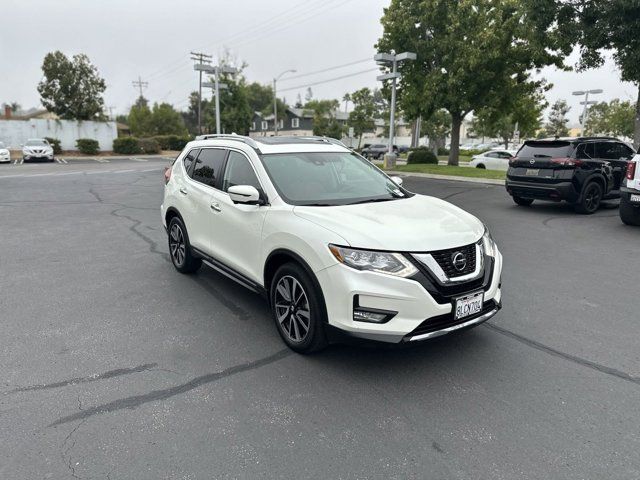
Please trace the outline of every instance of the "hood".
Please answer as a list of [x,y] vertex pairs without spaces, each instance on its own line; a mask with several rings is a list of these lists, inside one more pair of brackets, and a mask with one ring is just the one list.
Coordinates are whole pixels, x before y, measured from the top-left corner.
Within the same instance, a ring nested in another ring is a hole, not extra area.
[[479,240],[484,232],[484,225],[476,217],[449,203],[436,198],[417,194],[409,198],[386,202],[326,207],[296,206],[293,211],[298,216],[327,228],[347,240],[352,247],[382,250],[422,252],[453,248],[473,243]]

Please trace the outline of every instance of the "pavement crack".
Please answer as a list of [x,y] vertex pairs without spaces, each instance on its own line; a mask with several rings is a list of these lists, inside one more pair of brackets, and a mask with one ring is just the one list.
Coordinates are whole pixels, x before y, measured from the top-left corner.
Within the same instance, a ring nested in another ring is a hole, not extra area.
[[266,357],[256,360],[236,365],[219,372],[211,373],[196,377],[185,383],[172,387],[160,390],[155,390],[144,394],[132,396],[124,398],[86,409],[74,414],[60,418],[48,426],[51,427],[78,420],[85,420],[92,416],[127,409],[134,409],[147,403],[165,400],[174,396],[185,393],[201,386],[241,373],[262,367],[278,361],[294,353],[287,348]]
[[158,243],[143,233],[136,228],[141,225],[142,221],[134,218],[128,215],[118,213],[119,211],[130,207],[122,207],[114,210],[110,212],[111,215],[120,218],[124,218],[133,223],[129,228],[130,231],[140,238],[149,245],[149,251],[156,254],[160,255],[165,261],[169,262],[171,261],[168,253],[164,251],[158,249]]
[[554,356],[567,360],[580,365],[635,384],[640,386],[640,377],[636,377],[622,371],[581,358],[558,350],[531,339],[525,337],[490,323],[485,323],[486,327],[498,333],[513,339],[521,343]]
[[81,420],[67,435],[63,441],[60,448],[60,452],[63,462],[67,467],[71,473],[71,477],[78,479],[82,478],[77,475],[75,471],[77,464],[73,464],[72,458],[69,452],[76,446],[76,440],[72,438],[81,426],[85,423],[86,419]]
[[123,368],[111,370],[100,374],[95,374],[83,377],[78,377],[53,383],[34,385],[16,388],[8,392],[9,394],[14,393],[30,391],[50,389],[63,387],[78,384],[92,382],[100,380],[108,379],[124,375],[146,371],[157,367],[157,363],[153,363],[149,364],[145,364],[130,368]]

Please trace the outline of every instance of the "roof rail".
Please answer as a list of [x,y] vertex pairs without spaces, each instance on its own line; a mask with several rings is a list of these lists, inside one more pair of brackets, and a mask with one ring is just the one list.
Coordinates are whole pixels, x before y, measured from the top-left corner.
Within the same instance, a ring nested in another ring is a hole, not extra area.
[[221,139],[238,141],[246,144],[250,146],[255,150],[259,152],[259,146],[255,140],[250,137],[236,134],[205,134],[203,135],[196,136],[195,140]]
[[300,138],[311,140],[320,141],[327,143],[333,144],[347,148],[345,144],[339,140],[331,137],[321,136],[301,136]]

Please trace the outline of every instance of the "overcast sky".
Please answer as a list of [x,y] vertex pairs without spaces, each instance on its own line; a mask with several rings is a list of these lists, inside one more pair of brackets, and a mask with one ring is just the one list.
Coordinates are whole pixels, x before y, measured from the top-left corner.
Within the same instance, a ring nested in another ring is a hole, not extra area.
[[[381,33],[380,16],[391,0],[234,0],[2,0],[2,26],[0,30],[0,102],[19,102],[24,108],[41,107],[36,87],[41,77],[41,63],[47,51],[60,50],[67,54],[86,53],[106,80],[105,104],[116,113],[125,113],[138,95],[131,82],[139,76],[150,84],[143,94],[152,101],[166,101],[181,109],[186,106],[189,92],[197,88],[197,76],[189,59],[189,51],[202,51],[218,57],[227,49],[238,59],[248,64],[245,73],[249,81],[268,83],[281,72],[288,69],[298,70],[291,77],[350,63],[347,67],[287,80],[285,75],[278,84],[279,95],[294,103],[299,92],[304,98],[305,85],[354,74],[355,76],[311,86],[315,98],[342,98],[343,94],[365,86],[376,87],[375,63],[370,59],[375,53],[373,46]],[[601,88],[606,92],[597,99],[608,100],[614,98],[635,101],[636,92],[633,86],[619,81],[619,73],[611,61],[603,68],[583,73],[563,72],[547,69],[542,73],[554,86],[547,96],[550,103],[564,97],[572,107],[570,115],[573,124],[580,113],[579,98],[570,96],[574,89]]]

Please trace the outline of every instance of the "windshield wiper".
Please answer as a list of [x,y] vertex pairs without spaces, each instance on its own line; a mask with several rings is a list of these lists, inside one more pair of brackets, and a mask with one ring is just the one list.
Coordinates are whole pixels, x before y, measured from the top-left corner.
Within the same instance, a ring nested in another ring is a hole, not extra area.
[[367,199],[358,201],[347,204],[349,205],[361,204],[365,203],[384,202],[389,201],[396,200],[404,197],[389,197],[391,198],[387,198]]
[[309,203],[307,204],[302,204],[299,206],[317,206],[324,207],[331,206],[335,206],[335,204],[321,203]]

